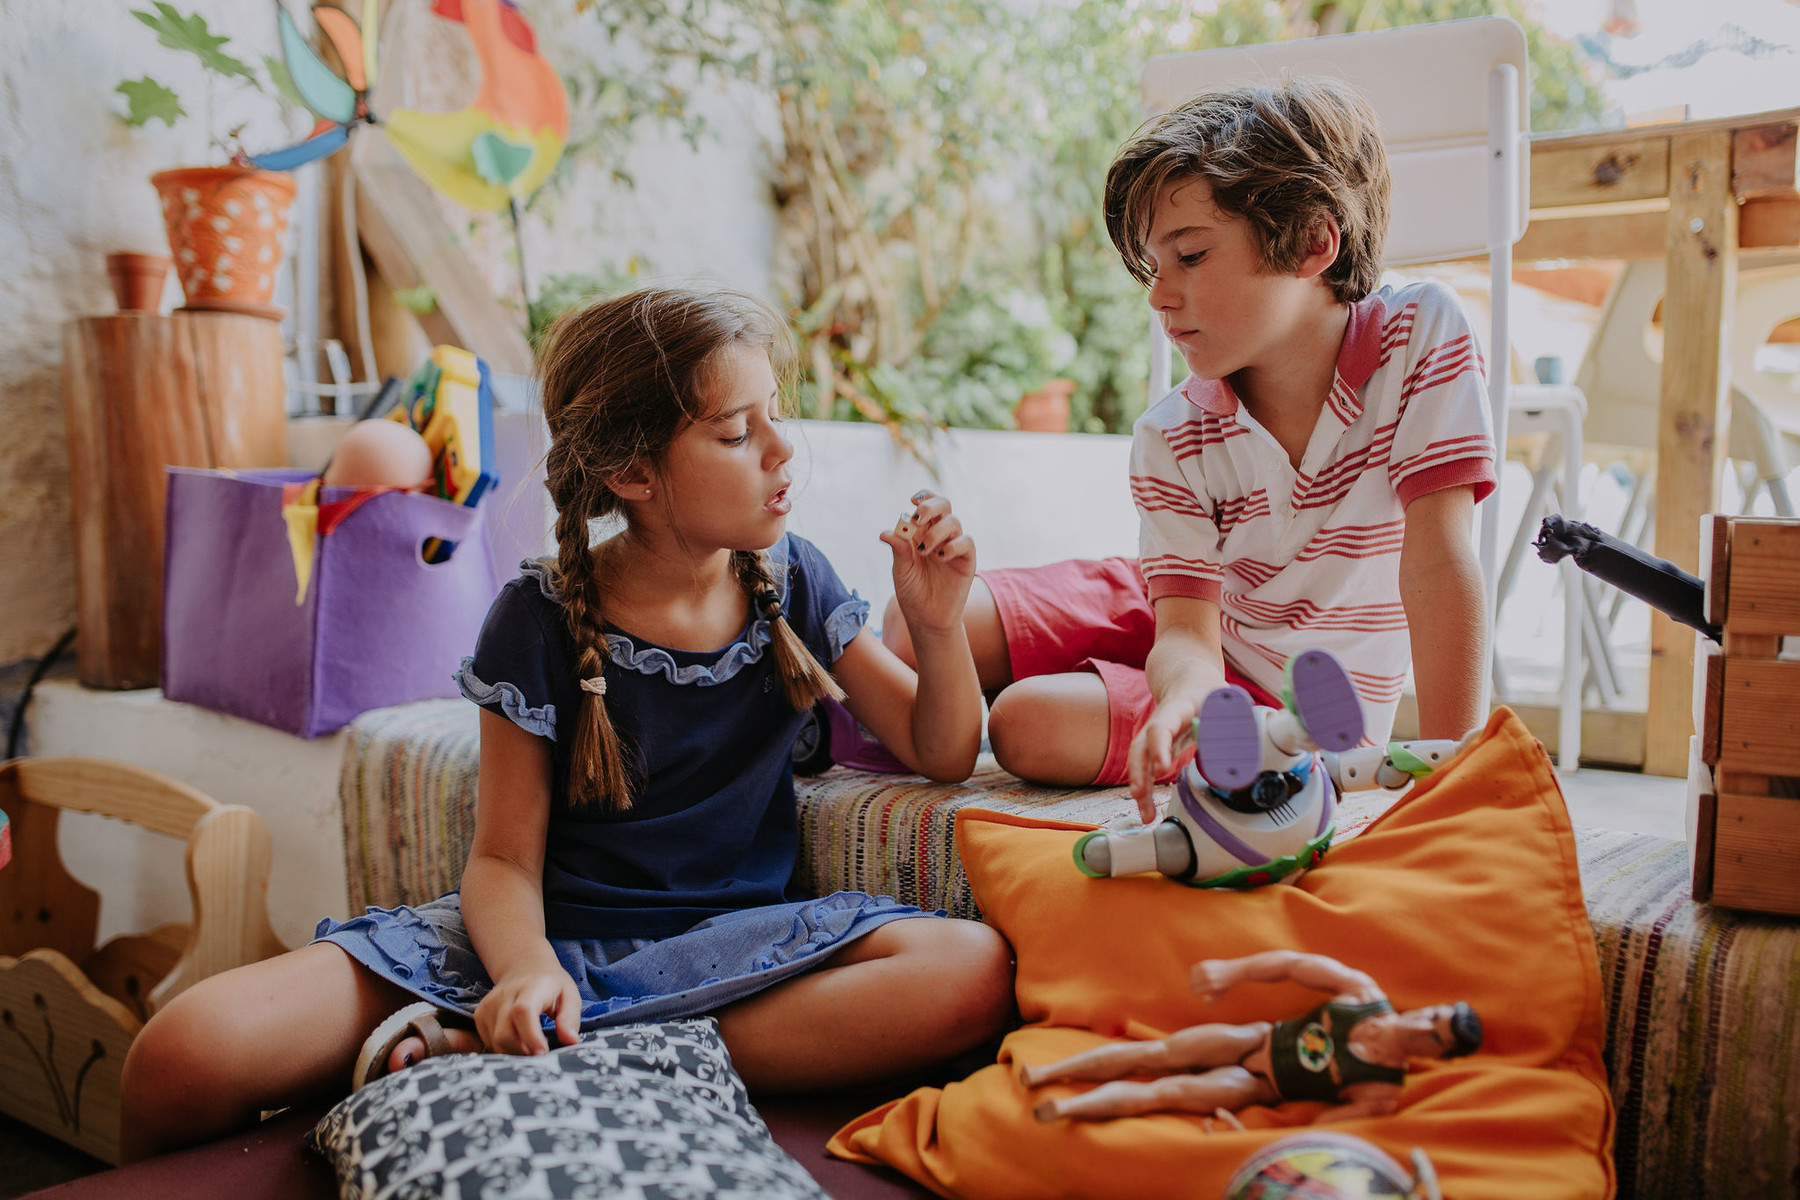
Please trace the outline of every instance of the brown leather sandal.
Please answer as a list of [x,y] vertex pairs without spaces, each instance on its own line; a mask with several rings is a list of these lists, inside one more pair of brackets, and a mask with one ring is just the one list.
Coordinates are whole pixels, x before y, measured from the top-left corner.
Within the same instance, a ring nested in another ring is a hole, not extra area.
[[450,1012],[428,1001],[419,1001],[393,1012],[375,1028],[361,1048],[353,1070],[352,1091],[356,1090],[388,1074],[391,1056],[400,1043],[410,1037],[419,1037],[425,1042],[427,1058],[451,1052],[444,1031],[446,1022],[457,1028],[471,1028],[465,1021],[455,1021]]

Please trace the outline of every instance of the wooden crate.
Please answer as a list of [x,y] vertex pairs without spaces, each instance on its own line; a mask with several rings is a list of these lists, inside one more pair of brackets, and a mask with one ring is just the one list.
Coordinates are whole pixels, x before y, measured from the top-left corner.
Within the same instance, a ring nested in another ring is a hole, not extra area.
[[1702,561],[1708,565],[1707,616],[1724,628],[1723,645],[1701,636],[1696,648],[1694,682],[1695,737],[1690,772],[1690,845],[1694,859],[1694,897],[1720,905],[1769,913],[1800,914],[1800,737],[1800,658],[1782,658],[1782,638],[1800,635],[1800,520],[1712,516],[1704,519]]

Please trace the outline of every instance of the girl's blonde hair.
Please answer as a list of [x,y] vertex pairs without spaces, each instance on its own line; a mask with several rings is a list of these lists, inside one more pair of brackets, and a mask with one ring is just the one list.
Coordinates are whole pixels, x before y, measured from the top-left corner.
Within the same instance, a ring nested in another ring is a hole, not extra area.
[[[554,583],[579,654],[578,677],[586,680],[600,675],[606,658],[600,587],[590,540],[592,522],[622,511],[619,498],[604,481],[641,463],[655,473],[672,442],[690,424],[708,415],[707,391],[718,356],[731,345],[764,349],[779,380],[792,377],[794,354],[784,321],[764,303],[736,292],[650,288],[600,303],[558,319],[538,360],[544,410],[552,442],[546,461],[546,483],[557,512]],[[618,812],[631,807],[634,786],[603,696],[584,689],[572,733],[567,802],[577,807],[601,803]],[[732,557],[736,576],[756,611],[768,619],[778,673],[788,700],[801,711],[823,696],[842,699],[843,693],[782,617],[779,590],[766,552],[735,551]]]

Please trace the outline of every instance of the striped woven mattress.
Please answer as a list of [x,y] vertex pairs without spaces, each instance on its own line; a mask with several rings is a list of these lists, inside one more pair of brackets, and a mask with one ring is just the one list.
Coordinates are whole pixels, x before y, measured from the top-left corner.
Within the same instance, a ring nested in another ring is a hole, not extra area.
[[[1691,901],[1685,845],[1646,835],[1582,829],[1575,833],[1585,898],[1597,941],[1608,1015],[1606,1055],[1617,1112],[1615,1151],[1621,1197],[1800,1196],[1800,922],[1736,913]],[[840,768],[797,782],[802,837],[797,882],[815,892],[855,888],[970,917],[979,916],[953,847],[954,813],[971,806],[1093,824],[1134,821],[1123,789],[1048,789],[1025,784],[984,758],[970,781],[944,786],[913,776],[874,775]],[[455,888],[472,839],[478,745],[476,708],[460,701],[439,701],[366,712],[349,729],[340,785],[351,907],[421,902]],[[1341,811],[1339,837],[1354,836],[1381,812],[1388,800],[1377,792],[1352,795]]]

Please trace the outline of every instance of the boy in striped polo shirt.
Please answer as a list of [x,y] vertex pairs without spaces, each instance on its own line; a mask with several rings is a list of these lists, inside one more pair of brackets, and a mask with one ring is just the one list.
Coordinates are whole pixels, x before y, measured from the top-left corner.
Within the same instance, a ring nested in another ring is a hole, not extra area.
[[[1482,575],[1469,539],[1473,505],[1494,488],[1495,470],[1482,358],[1453,293],[1435,282],[1375,292],[1388,216],[1390,174],[1374,116],[1361,97],[1326,79],[1202,95],[1146,126],[1117,155],[1106,180],[1108,232],[1192,374],[1135,423],[1130,488],[1140,515],[1140,557],[981,573],[964,617],[991,707],[989,733],[998,762],[1023,778],[1061,785],[1129,782],[1145,821],[1152,819],[1151,787],[1179,769],[1178,740],[1208,693],[1230,681],[1273,706],[1286,660],[1306,648],[1326,648],[1344,662],[1363,701],[1371,740],[1386,741],[1410,661],[1424,738],[1458,738],[1478,722],[1485,629]],[[890,611],[882,632],[900,650],[910,649],[904,624]]]

